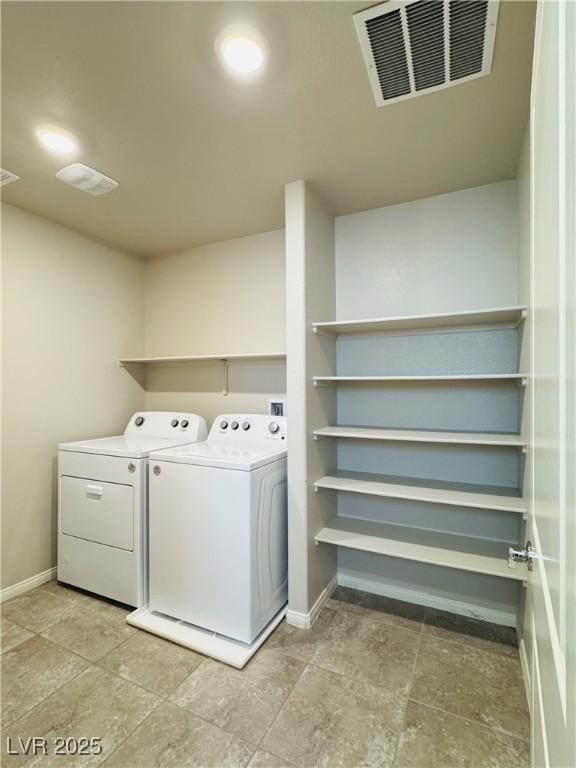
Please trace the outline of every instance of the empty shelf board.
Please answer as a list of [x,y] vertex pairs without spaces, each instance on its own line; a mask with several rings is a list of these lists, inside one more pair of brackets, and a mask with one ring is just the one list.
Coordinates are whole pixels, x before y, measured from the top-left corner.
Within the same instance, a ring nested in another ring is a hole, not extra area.
[[465,537],[345,517],[334,517],[315,537],[316,543],[324,543],[347,548],[477,573],[486,574],[521,581],[527,581],[527,569],[524,565],[509,566],[507,552],[509,544]]
[[518,434],[490,433],[458,432],[423,430],[393,429],[369,427],[339,426],[327,426],[314,431],[315,437],[324,437],[382,441],[466,445],[513,447],[527,447],[527,441]]
[[379,332],[444,328],[451,328],[479,325],[509,325],[516,326],[524,319],[526,312],[526,306],[513,306],[507,307],[474,310],[459,312],[422,315],[403,316],[339,321],[319,322],[313,323],[314,332],[333,336]]
[[212,361],[249,360],[282,359],[286,359],[286,353],[242,353],[199,355],[163,356],[133,357],[129,358],[123,358],[119,360],[120,365],[133,364],[191,363],[195,362]]
[[[315,489],[328,489],[343,492],[360,494],[443,505],[527,514],[527,505],[525,500],[512,493],[511,489],[502,488],[502,495],[493,493],[494,486],[486,487],[487,492],[479,492],[480,486],[469,486],[470,490],[464,490],[468,484],[453,483],[406,478],[402,478],[403,484],[395,481],[401,478],[394,478],[394,483],[386,476],[348,472],[337,472],[331,475],[324,476],[314,483]],[[412,480],[414,484],[408,483]]]
[[522,386],[526,385],[526,375],[519,373],[504,373],[500,374],[463,374],[413,375],[362,376],[339,375],[335,376],[313,376],[314,386],[320,386],[324,384],[369,384],[420,383],[425,384],[444,383],[448,384],[503,383],[515,383]]

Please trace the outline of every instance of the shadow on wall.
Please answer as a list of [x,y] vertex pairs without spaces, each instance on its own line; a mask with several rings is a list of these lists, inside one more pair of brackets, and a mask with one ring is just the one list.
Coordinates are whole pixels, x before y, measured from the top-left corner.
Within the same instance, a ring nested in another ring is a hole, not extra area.
[[[224,385],[224,364],[220,361],[204,361],[191,363],[160,364],[156,365],[126,364],[125,369],[148,392],[222,392]],[[286,392],[286,367],[284,361],[270,360],[260,361],[228,361],[228,388],[231,393],[253,393]]]

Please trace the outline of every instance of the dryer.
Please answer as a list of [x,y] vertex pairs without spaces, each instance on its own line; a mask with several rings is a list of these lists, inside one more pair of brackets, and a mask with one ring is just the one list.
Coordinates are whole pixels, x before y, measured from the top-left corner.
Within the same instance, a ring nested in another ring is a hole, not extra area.
[[130,420],[123,435],[99,439],[59,444],[58,564],[58,580],[131,606],[142,606],[147,600],[147,491],[148,457],[150,452],[205,439],[207,430],[205,420],[196,414],[164,412],[137,412]]
[[287,431],[285,418],[250,414],[226,414],[216,418],[206,442],[151,453],[149,485],[150,501],[149,607],[128,617],[130,623],[239,667],[243,666],[284,615],[287,596]]

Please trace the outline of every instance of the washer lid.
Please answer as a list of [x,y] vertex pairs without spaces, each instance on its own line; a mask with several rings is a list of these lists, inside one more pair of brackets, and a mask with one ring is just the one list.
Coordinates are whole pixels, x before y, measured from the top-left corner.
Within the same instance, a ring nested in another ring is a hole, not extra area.
[[153,451],[162,451],[185,443],[190,440],[190,436],[183,435],[178,439],[170,439],[141,435],[124,435],[113,437],[59,444],[59,450],[83,453],[129,458],[145,458]]
[[241,445],[221,442],[207,441],[182,446],[168,450],[154,451],[149,458],[154,461],[172,462],[200,466],[250,471],[283,458],[287,455],[286,448],[275,445],[272,450],[270,446],[257,443],[252,444],[248,443]]

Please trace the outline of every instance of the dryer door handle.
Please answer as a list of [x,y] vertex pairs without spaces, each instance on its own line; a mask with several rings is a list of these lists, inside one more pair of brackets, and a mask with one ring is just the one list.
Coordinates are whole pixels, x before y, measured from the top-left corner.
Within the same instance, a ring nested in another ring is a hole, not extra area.
[[87,484],[85,487],[86,495],[94,497],[94,496],[98,497],[102,497],[103,494],[103,490],[102,486]]

